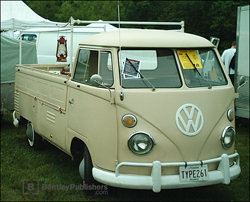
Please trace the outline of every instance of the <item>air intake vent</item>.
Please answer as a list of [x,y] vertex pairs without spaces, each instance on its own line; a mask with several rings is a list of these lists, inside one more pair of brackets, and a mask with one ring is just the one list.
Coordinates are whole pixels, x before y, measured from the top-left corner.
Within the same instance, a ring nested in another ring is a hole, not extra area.
[[16,112],[16,114],[20,115],[19,114],[19,93],[15,91],[14,96],[14,108]]

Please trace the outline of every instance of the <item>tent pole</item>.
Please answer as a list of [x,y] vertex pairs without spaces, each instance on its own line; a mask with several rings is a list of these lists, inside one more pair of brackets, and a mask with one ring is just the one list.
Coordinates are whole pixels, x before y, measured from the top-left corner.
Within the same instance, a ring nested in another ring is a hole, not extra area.
[[73,30],[74,26],[73,28],[74,22],[74,20],[72,16],[71,17],[71,21],[70,25],[71,31],[71,36],[70,51],[70,73],[72,71],[73,61]]
[[20,34],[19,47],[19,65],[23,64],[22,63],[21,59],[22,61],[22,56],[21,58],[22,54],[22,40],[21,35],[22,37],[22,31],[21,30],[23,29],[20,29]]

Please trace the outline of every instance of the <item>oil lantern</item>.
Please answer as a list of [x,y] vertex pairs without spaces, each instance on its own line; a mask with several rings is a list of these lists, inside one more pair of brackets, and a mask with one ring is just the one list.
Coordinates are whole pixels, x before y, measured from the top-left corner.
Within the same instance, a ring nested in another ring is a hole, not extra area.
[[60,38],[56,41],[58,41],[57,44],[57,50],[56,52],[57,62],[65,62],[67,61],[66,57],[67,59],[67,42],[66,44],[67,40],[63,37],[65,36],[60,36]]

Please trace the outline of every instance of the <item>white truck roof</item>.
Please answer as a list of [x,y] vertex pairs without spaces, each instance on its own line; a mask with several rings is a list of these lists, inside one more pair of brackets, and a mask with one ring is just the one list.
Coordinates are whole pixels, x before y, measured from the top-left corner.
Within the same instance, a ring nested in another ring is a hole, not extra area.
[[120,47],[118,46],[125,47],[157,47],[161,48],[165,47],[174,48],[187,48],[210,47],[215,47],[210,41],[202,37],[192,34],[175,31],[160,30],[146,29],[124,29],[118,30],[113,31],[100,33],[89,37],[81,42],[80,45],[94,45],[103,46]]

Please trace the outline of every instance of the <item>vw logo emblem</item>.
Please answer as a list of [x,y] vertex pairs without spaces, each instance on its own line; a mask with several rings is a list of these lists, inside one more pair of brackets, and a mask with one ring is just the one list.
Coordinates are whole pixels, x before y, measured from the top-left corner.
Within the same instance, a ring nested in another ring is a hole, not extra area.
[[177,110],[176,115],[176,123],[179,130],[184,134],[188,136],[193,136],[198,134],[201,130],[203,126],[203,116],[201,111],[198,107],[193,104],[184,104]]

